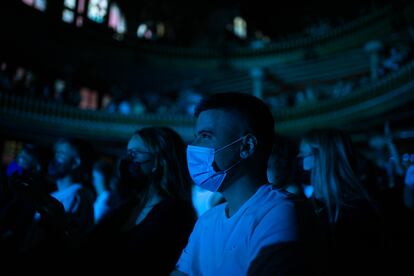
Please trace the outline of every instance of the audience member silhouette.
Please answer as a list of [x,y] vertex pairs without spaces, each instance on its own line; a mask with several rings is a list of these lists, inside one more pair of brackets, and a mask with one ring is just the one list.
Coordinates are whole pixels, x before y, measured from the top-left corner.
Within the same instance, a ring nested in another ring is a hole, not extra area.
[[94,233],[92,249],[105,258],[116,252],[118,256],[127,261],[120,267],[128,272],[131,268],[138,272],[149,271],[155,275],[166,275],[174,268],[175,263],[187,241],[196,219],[196,214],[191,202],[191,179],[186,167],[185,145],[181,137],[172,129],[164,127],[151,127],[141,129],[135,132],[128,144],[126,157],[122,159],[119,166],[121,191],[124,197],[122,205],[111,215],[103,220],[97,227]]
[[84,187],[83,179],[84,166],[87,162],[85,154],[87,150],[81,141],[63,138],[54,143],[54,157],[48,166],[48,174],[56,183],[57,190],[50,194],[64,205],[66,216],[66,230],[68,241],[68,246],[72,248],[77,248],[85,237],[88,231],[92,229],[94,221],[93,205],[94,199],[92,191]]
[[36,256],[59,250],[64,246],[64,230],[65,224],[64,209],[61,203],[49,195],[45,179],[41,173],[43,166],[42,162],[44,153],[39,147],[32,144],[25,144],[17,156],[15,160],[10,163],[7,169],[8,181],[5,186],[0,204],[0,255],[3,257],[4,265],[13,265],[7,260],[18,261],[21,265],[21,269],[24,265],[26,260]]
[[296,214],[295,203],[288,194],[277,189],[268,184],[266,171],[274,137],[274,119],[268,107],[259,99],[251,95],[239,93],[225,93],[212,95],[202,100],[197,107],[195,114],[197,118],[194,142],[187,147],[188,169],[195,184],[205,189],[222,194],[226,202],[210,209],[199,218],[187,244],[172,275],[190,274],[195,275],[302,275],[303,271],[298,271],[304,268],[300,261],[298,218]]
[[350,137],[341,131],[333,129],[312,130],[303,137],[300,147],[300,155],[303,159],[303,169],[311,172],[311,184],[314,188],[313,199],[315,209],[326,237],[327,252],[326,259],[319,265],[327,267],[329,275],[349,275],[356,272],[371,273],[380,268],[384,250],[384,231],[381,216],[377,204],[371,200],[356,173],[356,161]]

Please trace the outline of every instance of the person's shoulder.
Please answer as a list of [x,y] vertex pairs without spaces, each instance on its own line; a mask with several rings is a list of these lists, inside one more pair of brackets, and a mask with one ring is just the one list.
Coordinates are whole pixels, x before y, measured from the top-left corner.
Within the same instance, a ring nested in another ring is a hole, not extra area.
[[286,203],[293,203],[300,200],[301,199],[297,196],[291,193],[276,186],[272,185],[264,185],[264,186],[260,188],[263,189],[262,193],[263,199],[264,197],[264,202],[277,205],[279,204]]
[[[274,194],[276,205],[283,206],[293,211],[299,217],[309,219],[313,219],[315,215],[314,211],[314,207],[311,200],[302,195],[293,194],[281,188],[276,186],[272,186],[272,191]],[[273,211],[276,212],[276,210]],[[273,208],[276,209],[278,208]]]
[[252,215],[261,220],[270,220],[275,222],[284,219],[288,217],[294,216],[297,211],[298,202],[300,201],[299,197],[282,189],[269,185],[265,185],[260,188],[258,197],[254,203],[254,208],[249,208],[247,213]]

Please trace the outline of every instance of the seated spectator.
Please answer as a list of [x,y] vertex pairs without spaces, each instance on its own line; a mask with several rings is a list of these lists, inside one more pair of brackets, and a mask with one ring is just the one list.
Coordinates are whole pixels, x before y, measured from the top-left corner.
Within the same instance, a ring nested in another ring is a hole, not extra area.
[[55,143],[54,148],[54,159],[49,163],[48,170],[49,176],[55,181],[57,189],[51,195],[63,204],[65,210],[67,222],[67,232],[69,236],[68,247],[76,247],[81,242],[87,232],[91,230],[94,220],[93,206],[94,198],[92,192],[81,183],[85,167],[86,159],[86,151],[81,142],[69,139],[62,138]]
[[[268,184],[266,172],[267,164],[274,137],[274,119],[268,107],[259,99],[251,95],[239,93],[224,93],[213,95],[201,101],[197,107],[195,114],[197,118],[194,142],[187,147],[188,168],[194,183],[204,189],[222,194],[226,202],[210,209],[199,218],[196,225],[172,275],[303,275],[304,270],[301,247],[301,233],[295,203],[289,195]],[[312,274],[310,266],[305,268]]]
[[122,205],[111,215],[104,219],[91,236],[91,243],[89,248],[104,259],[114,252],[123,259],[129,260],[122,264],[121,270],[129,271],[133,268],[137,273],[150,271],[155,275],[164,275],[172,271],[181,251],[185,246],[196,219],[196,215],[191,203],[191,180],[185,165],[186,163],[185,146],[180,136],[173,130],[163,127],[138,129],[129,141],[127,148],[127,156],[121,160],[119,167],[120,171],[120,190],[124,199]]
[[0,255],[8,258],[2,260],[7,264],[7,260],[17,258],[22,265],[23,263],[21,257],[26,256],[32,257],[39,253],[43,254],[52,251],[59,250],[64,244],[64,231],[65,223],[64,210],[62,204],[53,197],[49,195],[45,178],[41,175],[42,167],[42,152],[39,147],[31,144],[25,144],[13,162],[7,167],[8,183],[3,183],[0,205]]
[[355,154],[352,148],[350,138],[341,131],[332,129],[314,130],[305,135],[300,146],[300,154],[303,158],[303,169],[311,172],[311,184],[314,188],[313,198],[315,210],[321,220],[321,226],[325,233],[328,248],[327,263],[322,264],[327,266],[329,275],[349,275],[356,271],[367,273],[379,270],[384,252],[384,231],[378,207],[370,198],[356,174],[356,165]]

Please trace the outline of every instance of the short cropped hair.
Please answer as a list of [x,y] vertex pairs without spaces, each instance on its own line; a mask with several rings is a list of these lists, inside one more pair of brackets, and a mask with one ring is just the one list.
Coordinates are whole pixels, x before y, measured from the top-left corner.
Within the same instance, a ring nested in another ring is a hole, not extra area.
[[72,173],[73,180],[76,182],[84,182],[84,183],[89,181],[89,173],[92,168],[92,162],[95,153],[92,146],[86,141],[80,139],[63,137],[57,140],[54,145],[55,147],[60,144],[68,144],[71,148],[77,158],[80,158],[81,162],[80,166],[75,170]]
[[256,97],[248,94],[233,92],[214,94],[201,100],[197,106],[194,114],[197,118],[201,112],[214,109],[219,109],[235,113],[241,120],[241,121],[246,123],[246,127],[249,132],[256,136],[258,143],[258,148],[264,149],[264,152],[270,153],[272,148],[273,141],[275,136],[274,129],[275,122],[272,114],[268,106],[263,101]]

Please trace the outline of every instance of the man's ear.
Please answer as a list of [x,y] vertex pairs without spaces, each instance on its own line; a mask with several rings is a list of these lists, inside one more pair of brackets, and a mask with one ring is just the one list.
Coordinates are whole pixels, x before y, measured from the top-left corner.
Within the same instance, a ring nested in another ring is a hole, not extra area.
[[74,169],[78,168],[81,164],[81,159],[79,157],[75,157],[77,158],[74,158],[74,161],[72,165],[72,169]]
[[249,134],[245,136],[242,141],[242,145],[240,153],[240,157],[243,159],[245,159],[251,156],[257,149],[257,139],[254,135],[250,134]]

